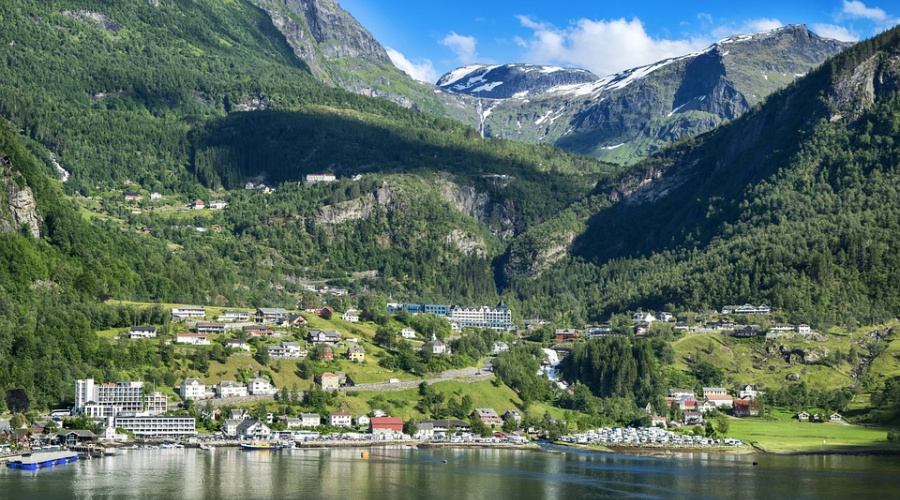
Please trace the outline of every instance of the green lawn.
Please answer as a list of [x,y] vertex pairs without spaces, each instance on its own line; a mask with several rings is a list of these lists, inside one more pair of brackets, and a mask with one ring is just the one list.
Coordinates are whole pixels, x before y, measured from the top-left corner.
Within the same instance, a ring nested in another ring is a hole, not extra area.
[[777,415],[775,420],[768,420],[760,418],[731,419],[727,436],[740,439],[747,443],[753,443],[768,452],[782,453],[799,452],[846,452],[876,450],[891,450],[900,451],[900,444],[887,442],[887,429],[828,422],[824,423],[801,422],[786,415]]
[[[433,383],[433,388],[437,391],[445,394],[446,398],[452,398],[458,401],[467,394],[471,397],[476,408],[486,407],[494,409],[501,415],[508,410],[517,408],[520,401],[514,391],[505,385],[495,386],[489,381],[466,383],[454,381]],[[368,402],[377,396],[381,396],[385,402],[380,409],[405,420],[410,418],[421,419],[427,418],[414,408],[419,399],[418,388],[394,392],[349,391],[350,395],[340,397],[335,406],[355,414],[360,413],[367,413],[373,409]],[[540,418],[546,409],[541,405],[534,405],[528,411],[534,410],[535,416]]]

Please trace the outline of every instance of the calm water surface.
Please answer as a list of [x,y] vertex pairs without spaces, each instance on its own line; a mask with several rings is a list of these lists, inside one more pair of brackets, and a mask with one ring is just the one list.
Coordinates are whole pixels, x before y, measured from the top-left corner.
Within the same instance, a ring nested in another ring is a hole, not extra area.
[[222,448],[212,452],[190,449],[127,451],[115,457],[74,463],[36,471],[0,469],[0,498],[73,498],[96,499],[109,498],[186,499],[323,498],[347,500],[366,499],[494,499],[667,498],[715,499],[722,498],[809,499],[900,499],[900,457],[832,456],[782,456],[694,454],[676,458],[651,458],[572,451],[559,453],[495,450],[435,450],[396,448],[371,449],[369,459],[362,459],[360,449],[286,450],[279,452],[251,452]]

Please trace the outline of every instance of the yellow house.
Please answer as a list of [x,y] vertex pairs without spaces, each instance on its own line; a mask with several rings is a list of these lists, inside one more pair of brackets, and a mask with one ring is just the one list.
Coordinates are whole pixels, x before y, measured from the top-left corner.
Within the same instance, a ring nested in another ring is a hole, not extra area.
[[348,357],[350,361],[360,362],[364,362],[364,350],[362,346],[351,346],[348,351]]

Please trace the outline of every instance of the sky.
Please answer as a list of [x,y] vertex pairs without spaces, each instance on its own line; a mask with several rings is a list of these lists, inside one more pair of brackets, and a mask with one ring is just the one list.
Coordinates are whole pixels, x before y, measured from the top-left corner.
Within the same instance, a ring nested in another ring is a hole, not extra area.
[[821,36],[847,41],[865,40],[900,23],[900,2],[896,0],[719,0],[652,0],[589,1],[585,0],[457,0],[450,2],[423,0],[338,0],[339,4],[359,21],[385,48],[396,66],[419,80],[434,83],[443,74],[461,66],[477,63],[487,64],[524,63],[584,68],[602,76],[667,58],[692,53],[730,35],[757,33],[790,24],[804,24]]

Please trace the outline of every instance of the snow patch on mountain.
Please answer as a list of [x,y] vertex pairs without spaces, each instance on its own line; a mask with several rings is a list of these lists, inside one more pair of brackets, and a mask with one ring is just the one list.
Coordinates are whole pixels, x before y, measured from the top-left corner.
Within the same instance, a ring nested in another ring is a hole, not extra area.
[[491,82],[471,90],[471,93],[485,92],[489,92],[498,86],[503,84],[505,82],[499,81],[501,82]]
[[437,83],[438,86],[451,86],[463,78],[474,72],[489,67],[481,64],[475,64],[473,65],[469,65],[458,68],[448,73],[439,79]]

